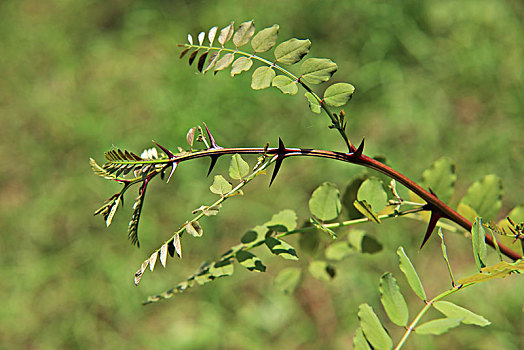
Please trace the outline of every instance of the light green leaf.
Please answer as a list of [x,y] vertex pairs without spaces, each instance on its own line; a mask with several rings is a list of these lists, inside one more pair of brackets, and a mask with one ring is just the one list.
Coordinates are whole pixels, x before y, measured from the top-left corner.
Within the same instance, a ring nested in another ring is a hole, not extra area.
[[301,79],[311,84],[319,84],[328,81],[331,77],[336,71],[338,67],[334,62],[328,59],[310,58],[302,63],[300,70],[301,75]]
[[396,280],[391,273],[385,273],[381,278],[379,288],[381,296],[381,302],[388,316],[392,322],[399,326],[407,326],[409,315],[408,307],[402,294],[401,293]]
[[354,207],[361,213],[367,217],[370,220],[376,223],[380,224],[380,219],[377,214],[373,211],[371,205],[370,205],[365,201],[361,201],[355,200],[353,203]]
[[453,303],[446,301],[438,301],[432,305],[448,318],[457,318],[462,319],[462,323],[467,324],[471,324],[483,327],[491,324],[492,323],[483,317]]
[[423,287],[419,277],[417,273],[410,260],[406,254],[403,247],[399,247],[397,250],[397,254],[399,257],[399,265],[400,269],[404,274],[409,284],[412,289],[422,300],[426,300],[426,294]]
[[234,27],[234,22],[231,22],[230,24],[222,29],[219,35],[218,41],[222,46],[230,40],[233,35],[234,31],[233,25]]
[[231,276],[234,272],[234,266],[231,259],[229,259],[224,261],[220,261],[213,263],[209,270],[209,274],[214,277],[217,278],[227,276]]
[[461,284],[474,283],[485,282],[492,279],[497,278],[505,278],[510,275],[515,273],[522,274],[524,273],[524,259],[520,259],[512,263],[503,262],[487,267],[483,268],[480,273],[459,280],[457,283]]
[[299,283],[301,278],[301,273],[302,273],[300,268],[293,267],[289,267],[280,271],[278,275],[275,277],[274,284],[276,288],[280,290],[286,294],[291,294],[295,290]]
[[247,162],[243,160],[241,156],[238,154],[233,154],[229,169],[229,175],[231,178],[239,180],[244,178],[245,177],[249,174],[249,166]]
[[468,190],[465,196],[462,198],[461,203],[468,205],[476,211],[477,215],[487,220],[493,220],[496,216],[502,205],[501,201],[502,193],[502,182],[500,178],[495,175],[487,175],[480,180],[474,183]]
[[231,71],[230,73],[232,77],[241,73],[244,71],[248,71],[251,67],[253,63],[251,59],[247,57],[243,56],[241,56],[234,61],[232,65]]
[[273,215],[270,221],[269,221],[264,224],[266,227],[284,226],[284,231],[279,232],[293,231],[297,226],[297,215],[293,210],[289,209],[285,209],[276,214]]
[[282,93],[292,95],[297,94],[298,90],[297,82],[294,81],[288,77],[283,75],[277,75],[272,81],[272,86],[277,87]]
[[447,253],[447,248],[445,244],[442,228],[439,227],[438,232],[438,234],[441,239],[441,248],[444,260],[445,260],[447,266],[451,281],[452,281],[452,285],[455,285],[455,282],[450,263],[449,262],[448,256]]
[[258,68],[253,72],[251,86],[252,89],[257,90],[264,89],[270,87],[272,81],[276,74],[274,70],[271,67],[263,66]]
[[252,20],[240,24],[240,25],[233,37],[233,42],[234,44],[237,48],[247,44],[253,35],[255,31],[254,21]]
[[245,267],[250,271],[252,271],[265,272],[266,268],[266,267],[258,257],[251,253],[243,250],[236,252],[235,256],[237,260],[241,265]]
[[346,83],[337,83],[328,87],[325,92],[323,100],[327,104],[334,107],[340,107],[346,104],[353,94],[355,89],[353,85]]
[[294,248],[283,240],[278,239],[274,237],[268,237],[265,239],[265,243],[272,253],[281,257],[288,260],[298,260],[298,257]]
[[309,105],[310,108],[313,113],[320,114],[321,112],[321,106],[315,96],[309,92],[306,92],[305,95],[306,99],[307,98]]
[[456,327],[461,323],[462,319],[458,318],[441,318],[443,319],[438,319],[427,322],[415,328],[415,333],[422,335],[440,335],[446,332],[450,329]]
[[270,27],[263,29],[256,34],[251,41],[251,45],[255,52],[265,52],[272,48],[275,44],[277,39],[279,29],[279,25],[276,24]]
[[311,44],[310,39],[301,40],[294,38],[292,38],[280,44],[276,47],[274,52],[276,60],[278,63],[290,65],[299,62],[309,51]]
[[371,306],[364,303],[359,306],[359,310],[358,315],[360,322],[360,326],[362,329],[364,336],[373,347],[375,349],[383,350],[384,349],[391,349],[393,346],[392,340],[382,325],[380,321],[374,312]]
[[360,201],[366,201],[372,208],[373,212],[377,213],[384,209],[388,203],[387,198],[387,194],[379,180],[374,178],[371,178],[364,181],[360,187],[357,193],[357,199]]
[[473,208],[461,202],[458,206],[457,208],[457,212],[465,218],[470,221],[474,221],[477,216],[479,216]]
[[325,182],[315,190],[312,195],[309,201],[309,205],[310,211],[313,215],[322,220],[331,220],[336,218],[339,214],[341,209],[340,194],[338,189],[336,185],[328,182]]
[[214,74],[218,73],[217,72],[226,68],[233,62],[234,58],[234,54],[232,53],[228,53],[216,61],[215,65]]
[[473,255],[474,253],[475,262],[479,271],[484,267],[486,267],[487,250],[485,240],[485,231],[482,225],[482,219],[478,217],[474,221],[471,232],[472,236]]
[[232,190],[232,185],[221,175],[217,175],[214,177],[214,181],[213,183],[210,187],[211,192],[222,196],[228,193]]
[[335,277],[336,273],[335,268],[330,265],[324,261],[318,260],[313,260],[309,265],[308,270],[312,276],[320,280],[325,281],[329,281]]
[[372,350],[363,333],[362,328],[359,327],[355,332],[353,339],[353,349],[356,350]]
[[330,260],[338,261],[342,260],[353,253],[355,253],[356,250],[351,247],[348,242],[336,242],[327,247],[325,251],[325,257]]
[[194,237],[201,237],[203,234],[203,230],[198,221],[190,221],[185,225],[185,229],[187,233]]
[[445,202],[448,202],[453,194],[455,181],[456,181],[455,166],[454,162],[449,158],[443,157],[433,163],[432,167],[424,171],[423,174],[424,183],[437,195],[439,199]]

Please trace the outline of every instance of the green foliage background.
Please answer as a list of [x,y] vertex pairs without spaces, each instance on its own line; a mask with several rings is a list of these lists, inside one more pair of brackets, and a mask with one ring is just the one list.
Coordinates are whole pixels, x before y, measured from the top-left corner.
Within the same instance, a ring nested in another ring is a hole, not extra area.
[[[431,295],[448,287],[447,272],[435,238],[417,255],[424,224],[405,220],[361,227],[382,241],[386,250],[374,256],[351,256],[338,266],[338,274],[332,282],[320,282],[307,276],[293,297],[273,289],[272,280],[280,268],[307,264],[307,256],[297,251],[303,262],[289,262],[261,254],[269,269],[264,275],[237,270],[234,276],[194,289],[167,302],[143,307],[140,303],[147,295],[167,289],[193,272],[204,259],[217,257],[250,228],[269,219],[274,212],[293,207],[306,220],[308,196],[323,181],[335,182],[342,189],[360,169],[322,160],[296,159],[286,161],[273,187],[267,191],[267,179],[257,180],[243,198],[229,200],[218,217],[204,220],[204,238],[183,240],[184,260],[169,260],[167,269],[146,275],[138,288],[133,285],[133,274],[145,257],[190,215],[190,211],[215,197],[207,190],[213,178],[204,178],[208,160],[181,164],[170,184],[152,184],[141,220],[141,250],[132,247],[125,236],[131,205],[119,213],[110,229],[90,214],[119,187],[92,174],[87,158],[103,159],[103,152],[113,145],[137,152],[156,141],[171,148],[185,145],[185,132],[205,120],[221,146],[262,146],[268,141],[275,146],[280,135],[289,147],[312,147],[343,150],[343,144],[328,127],[327,118],[311,114],[303,96],[288,97],[273,89],[252,92],[248,74],[232,78],[225,72],[201,76],[179,59],[176,44],[184,42],[187,34],[254,18],[258,29],[280,23],[279,42],[292,37],[312,39],[312,57],[330,57],[340,66],[334,80],[348,81],[358,88],[348,108],[350,136],[356,144],[365,135],[367,155],[385,154],[390,164],[419,181],[423,170],[445,154],[457,162],[457,192],[462,196],[469,184],[490,172],[502,177],[506,189],[502,215],[521,202],[524,195],[523,92],[522,3],[516,0],[436,1],[232,1],[7,1],[0,2],[0,159],[0,237],[2,276],[0,319],[0,348],[172,348],[183,349],[348,348],[357,325],[358,304],[369,302],[382,317],[377,285],[384,270],[399,275],[395,252],[397,245],[405,245]],[[439,338],[414,335],[406,348],[523,348],[521,279],[484,284],[458,294],[454,301],[487,317],[493,324],[484,330],[465,325]],[[447,235],[448,252],[457,275],[473,273],[475,269],[469,241],[457,235]],[[226,173],[229,161],[221,159],[215,173]],[[409,307],[420,310],[420,302],[407,294]],[[394,340],[400,335],[392,326]]]

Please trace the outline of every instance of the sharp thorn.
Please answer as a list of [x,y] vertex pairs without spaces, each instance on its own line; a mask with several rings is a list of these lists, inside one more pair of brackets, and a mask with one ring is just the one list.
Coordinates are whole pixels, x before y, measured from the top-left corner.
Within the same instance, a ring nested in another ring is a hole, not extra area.
[[279,136],[279,146],[276,153],[277,157],[277,158],[271,180],[269,186],[271,186],[278,172],[279,171],[286,153],[286,148],[281,138]]
[[171,171],[166,182],[167,183],[169,183],[170,180],[178,164],[179,163],[173,162]]
[[431,210],[431,215],[427,229],[427,230],[422,243],[420,247],[421,250],[430,237],[433,232],[434,228],[435,228],[437,223],[442,216],[439,212],[438,214],[435,210]]
[[217,160],[218,160],[219,156],[210,156],[211,160],[209,168],[206,176],[209,176],[212,170],[216,164]]
[[203,122],[204,125],[211,145],[210,149],[223,148],[219,146],[218,146],[213,137],[210,131],[205,122]]
[[270,181],[269,187],[271,187],[272,184],[277,174],[280,169],[283,160],[284,159],[280,158],[276,160],[274,170],[272,174],[272,177]]
[[363,150],[364,148],[365,138],[363,138],[359,146],[358,145],[358,149],[354,152],[354,155],[358,157],[362,156]]
[[285,150],[286,150],[285,146],[281,138],[279,136],[279,145],[278,152],[279,156],[281,153],[282,155],[285,154]]
[[162,146],[153,140],[152,142],[156,144],[158,147],[162,149],[162,151],[164,151],[169,158],[173,158],[174,156],[174,154],[166,148]]

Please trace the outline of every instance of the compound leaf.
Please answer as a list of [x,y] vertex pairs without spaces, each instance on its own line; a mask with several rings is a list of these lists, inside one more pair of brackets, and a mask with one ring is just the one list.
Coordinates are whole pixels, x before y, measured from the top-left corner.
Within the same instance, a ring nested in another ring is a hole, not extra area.
[[279,29],[279,25],[276,24],[270,27],[263,29],[256,34],[251,41],[251,45],[255,52],[265,52],[271,49],[275,45],[277,38]]
[[379,288],[381,296],[381,302],[388,316],[392,322],[399,326],[406,326],[409,318],[409,311],[405,299],[401,293],[396,280],[391,273],[385,273],[381,278]]
[[294,38],[292,38],[278,45],[275,49],[274,54],[277,62],[283,64],[291,65],[300,61],[309,51],[311,44],[309,39],[302,40]]
[[331,77],[336,71],[338,67],[334,62],[328,59],[310,58],[302,63],[300,70],[301,75],[301,79],[311,84],[319,84],[328,81]]
[[272,81],[276,74],[274,70],[270,67],[266,66],[262,66],[257,68],[253,73],[252,77],[251,86],[252,89],[257,90],[264,89],[270,87]]
[[382,325],[380,321],[374,312],[372,307],[365,303],[359,306],[358,317],[360,321],[360,326],[365,337],[374,349],[391,349],[393,346],[392,340]]
[[327,104],[334,107],[340,107],[346,104],[353,94],[355,89],[353,85],[346,83],[337,83],[328,87],[325,92],[323,100]]
[[279,89],[282,93],[291,95],[295,95],[298,91],[298,89],[297,82],[284,75],[278,75],[273,78],[272,82],[272,86],[273,86]]

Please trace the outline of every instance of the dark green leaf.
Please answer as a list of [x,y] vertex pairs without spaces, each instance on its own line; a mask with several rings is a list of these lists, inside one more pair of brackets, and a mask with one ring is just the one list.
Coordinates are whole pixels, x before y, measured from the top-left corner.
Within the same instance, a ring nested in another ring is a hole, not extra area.
[[336,218],[339,214],[341,209],[340,194],[338,189],[336,185],[328,182],[325,182],[315,190],[312,195],[309,201],[309,205],[310,211],[314,216],[322,220],[331,220]]
[[474,183],[468,190],[465,196],[462,198],[461,203],[468,205],[476,211],[477,215],[487,220],[493,220],[496,216],[501,207],[502,185],[501,179],[495,175],[486,175],[483,179]]
[[213,183],[210,187],[211,192],[222,196],[228,193],[232,190],[232,185],[221,175],[217,175],[214,177],[214,181]]
[[325,92],[323,100],[327,104],[334,107],[340,107],[346,104],[352,96],[355,89],[353,85],[346,83],[337,83],[328,87]]
[[320,280],[327,281],[329,281],[335,277],[336,273],[335,268],[330,265],[324,261],[317,260],[310,262],[308,269],[312,276]]
[[252,20],[240,24],[240,25],[233,37],[233,42],[234,44],[237,48],[247,44],[253,35],[255,31],[254,21]]
[[399,326],[407,326],[409,315],[408,307],[402,294],[401,293],[396,280],[391,273],[388,272],[383,275],[380,280],[379,290],[381,295],[381,302],[388,316],[392,322]]
[[255,52],[265,52],[271,49],[275,45],[278,35],[279,25],[276,24],[271,27],[266,28],[260,31],[255,35],[251,41],[251,45]]
[[359,309],[358,315],[360,322],[360,326],[366,339],[372,345],[374,349],[391,349],[393,346],[392,340],[382,325],[380,321],[374,312],[371,306],[367,304],[360,304]]
[[297,82],[284,75],[278,75],[273,78],[272,82],[272,86],[277,87],[282,93],[292,95],[297,94],[298,90]]
[[467,324],[471,324],[483,327],[491,324],[492,323],[483,317],[468,310],[450,302],[446,301],[438,301],[432,305],[448,318],[455,318],[462,319],[462,323]]
[[272,253],[281,257],[285,259],[292,260],[298,260],[298,257],[294,248],[290,245],[284,241],[273,237],[266,237],[265,243]]
[[399,265],[400,269],[404,274],[409,284],[412,289],[422,300],[426,300],[426,294],[423,287],[418,275],[410,260],[406,254],[403,247],[399,247],[397,250],[397,254],[399,257]]
[[446,332],[450,329],[456,327],[461,323],[462,319],[458,318],[441,318],[443,319],[438,319],[427,322],[415,328],[415,333],[422,335],[440,335]]
[[447,157],[443,157],[433,163],[432,167],[424,171],[423,174],[424,183],[437,195],[439,199],[445,202],[448,202],[453,194],[454,190],[454,185],[456,180],[455,165],[453,161]]
[[379,180],[374,178],[371,178],[364,181],[360,187],[358,191],[357,196],[358,201],[366,201],[371,207],[373,212],[376,213],[380,212],[381,210],[385,208],[388,202],[387,199],[387,194],[382,184]]
[[237,260],[240,264],[248,269],[248,270],[253,271],[265,272],[266,268],[266,266],[262,263],[260,259],[253,254],[249,252],[243,250],[236,252],[235,256]]
[[230,74],[231,74],[232,77],[241,73],[244,71],[248,71],[251,67],[253,63],[251,59],[243,56],[238,58],[233,62]]
[[299,62],[309,51],[311,44],[310,39],[301,40],[294,38],[292,38],[280,44],[276,47],[274,52],[276,60],[278,63],[290,65]]
[[301,75],[301,79],[311,84],[319,84],[323,82],[328,81],[331,77],[336,71],[338,67],[334,62],[328,59],[310,58],[303,62],[300,69]]
[[291,294],[296,288],[300,281],[301,275],[301,269],[293,267],[288,267],[279,272],[279,273],[275,278],[274,283],[276,288],[280,290],[286,294]]
[[264,89],[270,87],[272,81],[276,74],[274,70],[271,67],[263,66],[258,68],[253,72],[251,84],[251,89],[257,90]]
[[475,262],[479,271],[486,266],[487,250],[485,240],[485,232],[484,228],[482,224],[482,219],[478,217],[474,221],[471,232],[472,236],[473,255],[474,253]]
[[318,101],[312,93],[306,92],[305,95],[308,101],[310,109],[313,113],[320,114],[321,112],[321,106]]
[[249,166],[247,162],[243,160],[241,156],[238,154],[233,154],[229,169],[229,175],[231,178],[239,180],[245,178],[249,173]]

